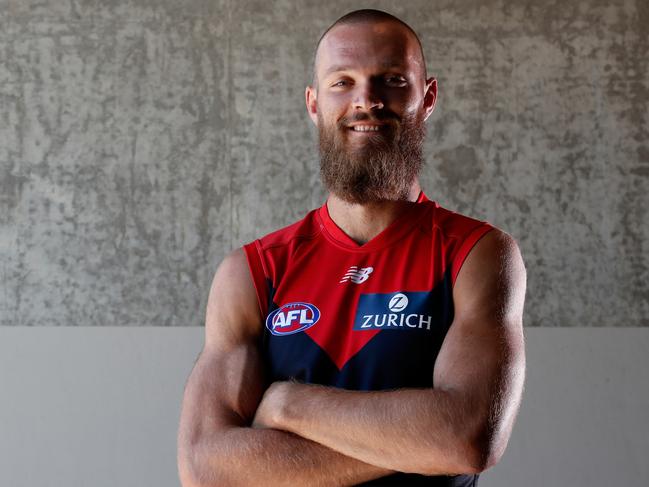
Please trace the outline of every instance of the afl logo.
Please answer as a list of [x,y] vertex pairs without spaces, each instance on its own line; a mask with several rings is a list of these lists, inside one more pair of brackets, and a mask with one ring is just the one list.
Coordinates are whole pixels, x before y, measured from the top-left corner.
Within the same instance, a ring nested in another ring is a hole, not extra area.
[[402,311],[407,307],[408,303],[408,298],[402,293],[398,293],[393,296],[389,301],[388,308],[393,312],[398,312]]
[[266,326],[273,335],[280,336],[294,334],[305,330],[313,326],[319,320],[320,312],[318,308],[312,304],[300,302],[288,303],[273,311],[266,317]]

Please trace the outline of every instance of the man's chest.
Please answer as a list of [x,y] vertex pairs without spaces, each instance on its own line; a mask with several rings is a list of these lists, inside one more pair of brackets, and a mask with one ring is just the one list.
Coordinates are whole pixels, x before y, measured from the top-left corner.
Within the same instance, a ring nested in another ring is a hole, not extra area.
[[364,253],[340,252],[331,247],[315,248],[296,257],[278,274],[271,293],[271,304],[265,320],[264,349],[272,381],[294,378],[302,381],[365,390],[412,386],[431,386],[434,362],[453,315],[450,280],[444,271],[445,263],[442,255],[424,238],[378,252]]

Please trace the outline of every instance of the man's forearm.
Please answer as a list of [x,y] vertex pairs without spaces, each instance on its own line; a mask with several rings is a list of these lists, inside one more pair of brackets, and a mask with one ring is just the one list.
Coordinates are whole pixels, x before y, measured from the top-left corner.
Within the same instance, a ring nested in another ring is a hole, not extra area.
[[477,457],[469,437],[471,412],[461,398],[447,391],[432,389],[402,389],[390,391],[353,391],[323,386],[290,382],[282,382],[273,384],[262,401],[258,414],[264,415],[265,402],[271,403],[276,412],[271,414],[267,426],[292,432],[356,459],[393,470],[431,475],[471,473],[476,471]]
[[272,486],[334,486],[353,485],[394,473],[390,470],[368,464],[332,450],[324,446],[285,431],[244,427],[233,427],[206,440],[195,450],[193,461],[193,476],[200,487],[223,486],[265,485]]

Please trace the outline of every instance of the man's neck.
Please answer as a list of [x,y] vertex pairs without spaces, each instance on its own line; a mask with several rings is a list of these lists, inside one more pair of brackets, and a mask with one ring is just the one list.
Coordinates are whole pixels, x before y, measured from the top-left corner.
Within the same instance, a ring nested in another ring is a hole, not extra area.
[[351,204],[330,193],[326,203],[330,217],[347,235],[361,246],[379,234],[393,222],[405,208],[416,201],[421,191],[420,184],[416,180],[411,187],[407,200],[397,201],[384,201],[365,204]]

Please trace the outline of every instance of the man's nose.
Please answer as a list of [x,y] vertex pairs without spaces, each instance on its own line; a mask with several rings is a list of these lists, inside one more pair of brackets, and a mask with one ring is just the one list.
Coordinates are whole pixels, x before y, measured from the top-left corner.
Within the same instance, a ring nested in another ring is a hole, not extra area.
[[381,97],[374,86],[370,83],[368,83],[363,86],[359,86],[355,95],[353,104],[355,109],[362,109],[366,110],[379,109],[383,109],[384,105]]

